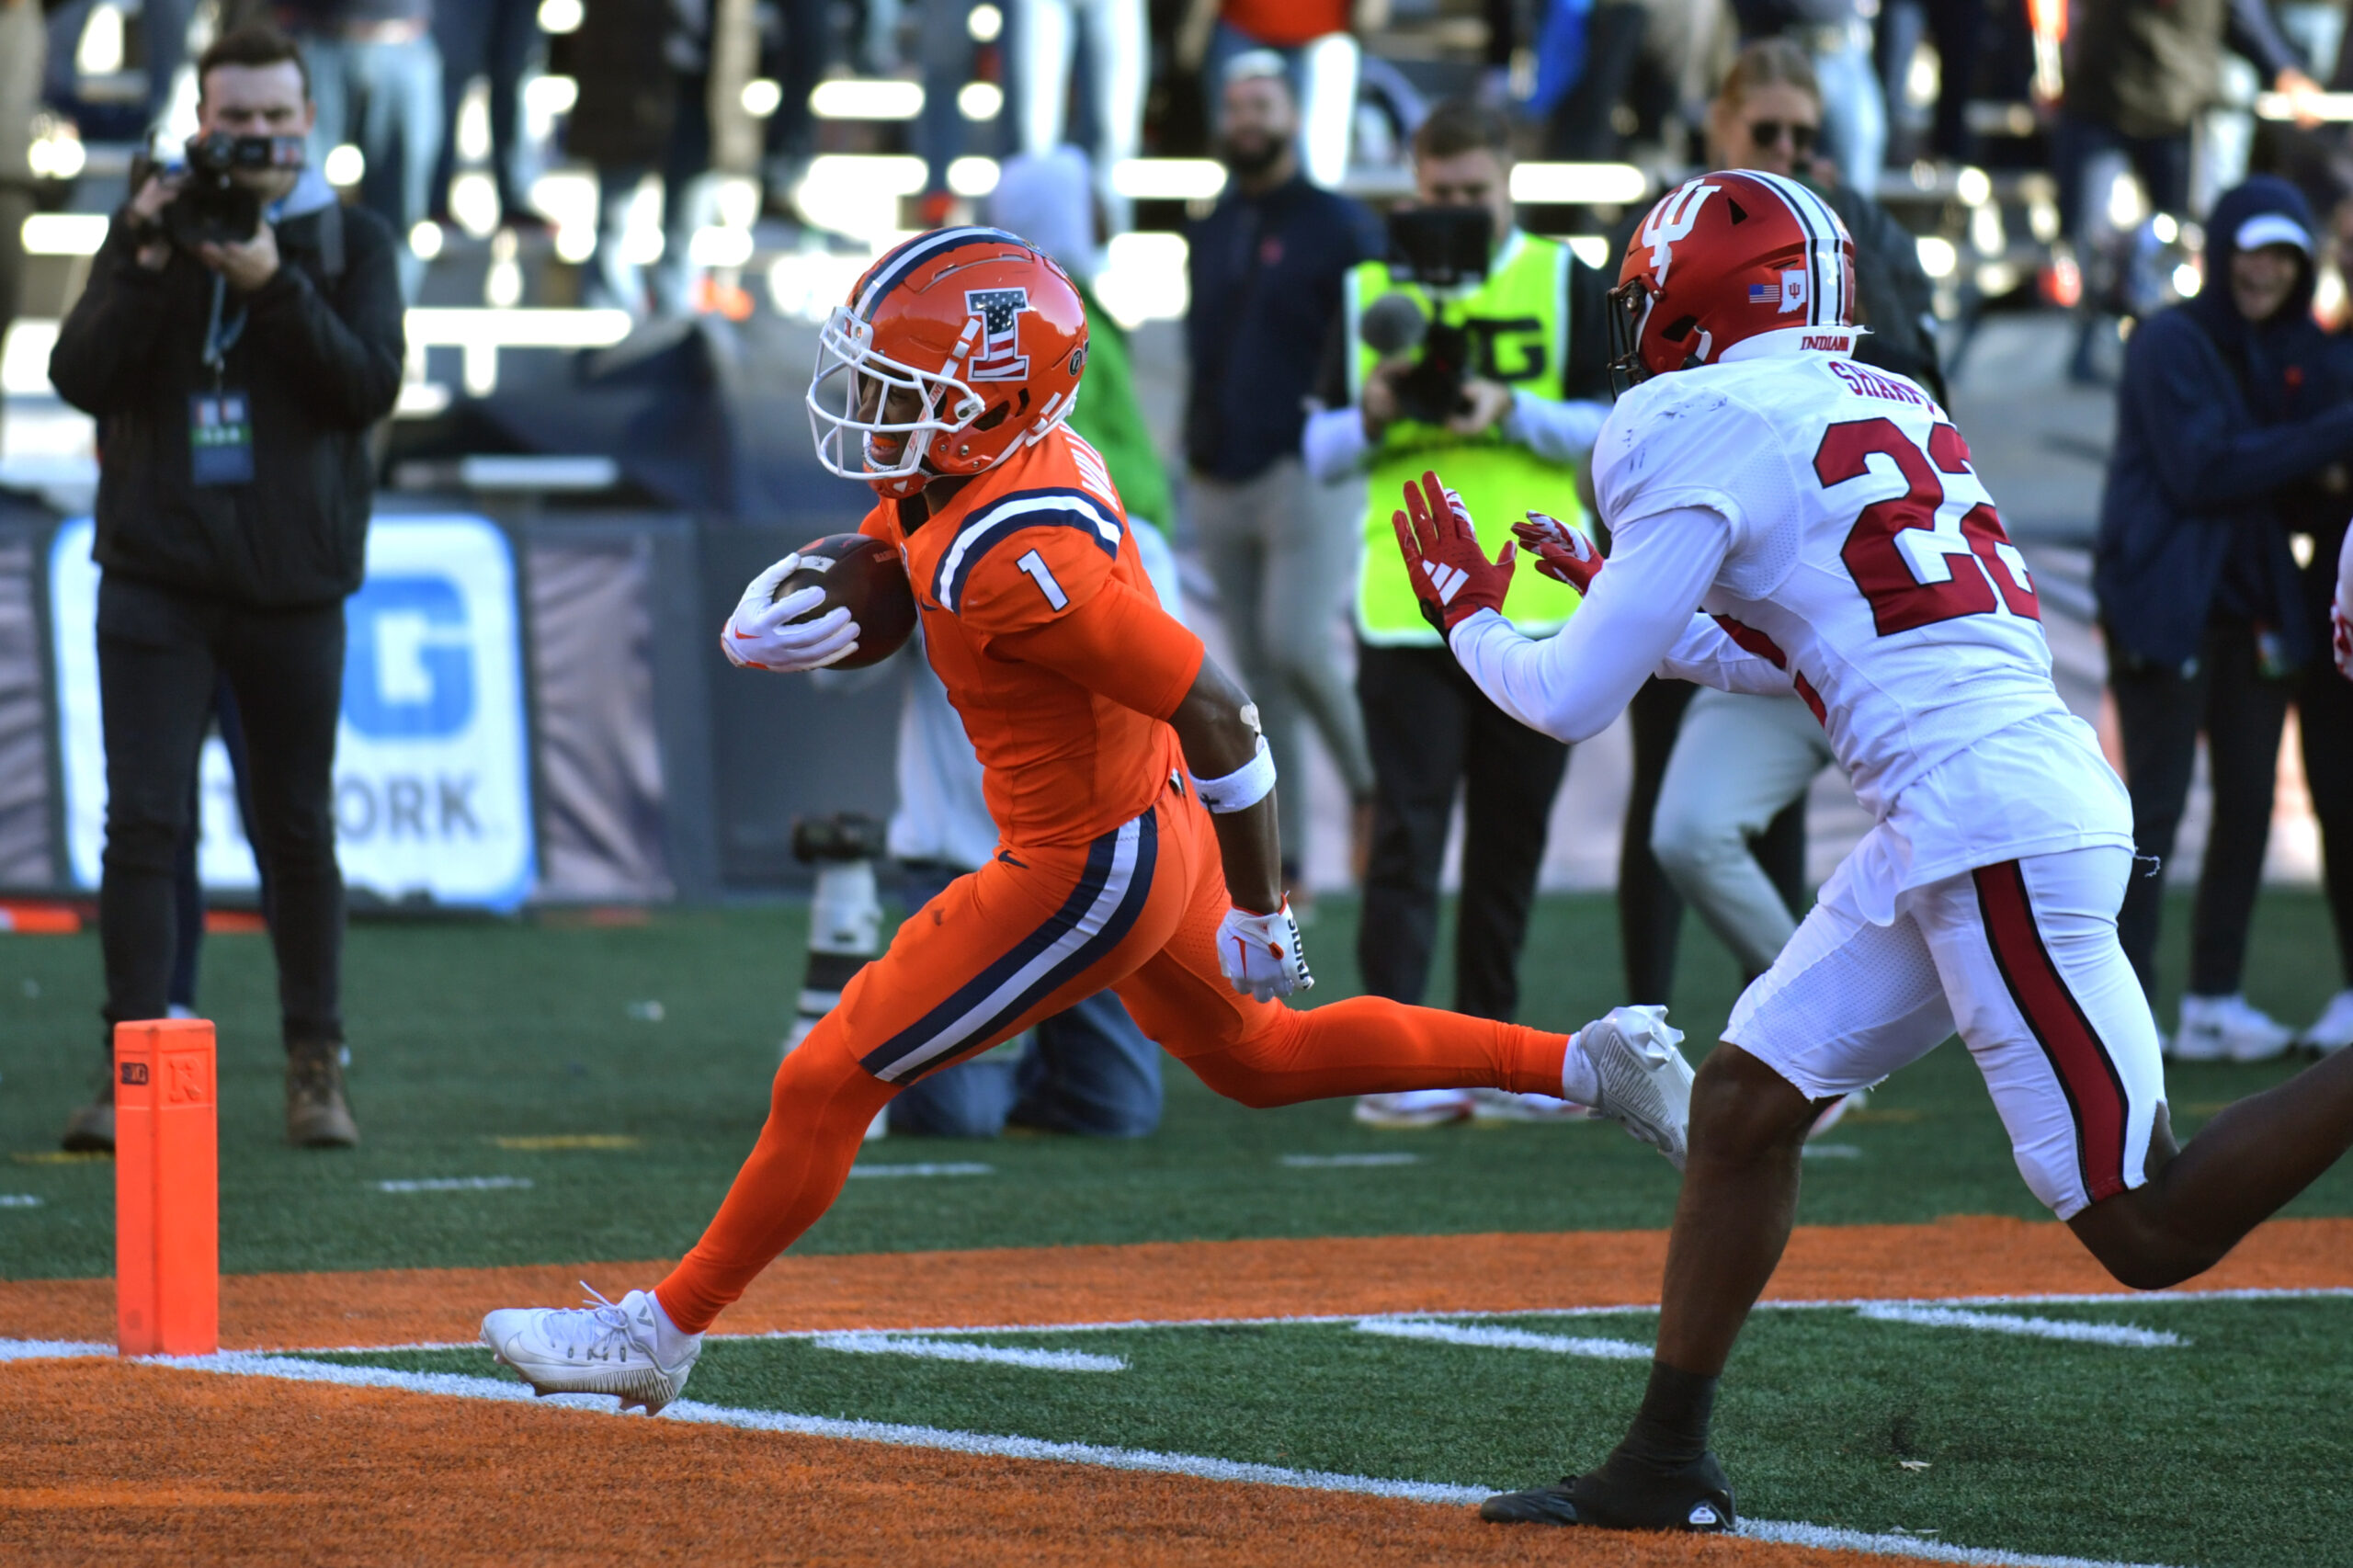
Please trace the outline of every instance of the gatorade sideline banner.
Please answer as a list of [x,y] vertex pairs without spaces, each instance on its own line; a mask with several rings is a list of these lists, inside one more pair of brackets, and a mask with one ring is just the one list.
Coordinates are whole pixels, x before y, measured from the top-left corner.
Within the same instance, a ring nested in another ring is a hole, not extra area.
[[[395,901],[424,894],[436,903],[510,910],[534,892],[537,869],[524,656],[518,624],[516,562],[506,532],[482,516],[381,515],[369,530],[367,583],[347,604],[347,649],[335,784],[338,856],[347,885]],[[106,794],[95,631],[99,571],[90,558],[94,525],[86,517],[62,524],[50,543],[48,587],[67,864],[73,883],[86,890],[99,886]],[[207,740],[200,767],[199,878],[210,888],[253,888],[257,881],[226,751],[217,735]]]

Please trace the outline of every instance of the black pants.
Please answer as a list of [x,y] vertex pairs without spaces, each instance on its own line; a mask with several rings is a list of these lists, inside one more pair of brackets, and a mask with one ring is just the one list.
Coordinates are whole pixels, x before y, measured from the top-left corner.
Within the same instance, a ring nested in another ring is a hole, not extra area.
[[[2325,653],[2302,673],[2297,696],[2302,747],[2307,785],[2320,828],[2324,880],[2339,950],[2342,986],[2353,989],[2353,682],[2341,676]],[[2316,624],[2326,627],[2325,608]]]
[[[1622,833],[1617,901],[1628,1001],[1639,1004],[1670,1005],[1685,903],[1650,850],[1652,826],[1663,781],[1685,711],[1699,687],[1688,682],[1652,678],[1640,688],[1627,709],[1631,733],[1632,773]],[[1806,909],[1806,798],[1802,793],[1775,816],[1753,845],[1758,862],[1796,918]]]
[[2198,736],[2207,735],[2213,798],[2211,825],[2194,910],[2189,993],[2222,996],[2240,991],[2247,937],[2268,838],[2279,750],[2291,685],[2260,676],[2254,631],[2245,622],[2217,621],[2209,630],[2195,672],[2188,675],[2112,658],[2109,683],[2117,702],[2138,855],[2158,858],[2159,868],[2135,867],[2119,917],[2120,939],[2150,997],[2155,994],[2154,960],[2165,878],[2162,862],[2172,851],[2191,781]]
[[1358,647],[1358,690],[1375,779],[1373,833],[1358,949],[1362,982],[1370,994],[1417,1004],[1425,994],[1436,936],[1439,876],[1458,785],[1462,790],[1465,824],[1456,950],[1455,1011],[1479,1017],[1509,1020],[1519,997],[1517,968],[1546,840],[1550,807],[1567,767],[1569,748],[1510,719],[1481,692],[1445,648]]
[[108,993],[107,1023],[164,1017],[174,957],[176,859],[188,824],[189,790],[219,676],[226,676],[243,722],[250,768],[256,857],[269,888],[284,1034],[288,1045],[340,1040],[339,971],[345,894],[335,855],[332,769],[341,695],[345,631],[341,603],[284,610],[251,610],[109,575],[101,584],[97,621],[99,675],[108,789],[100,914]]

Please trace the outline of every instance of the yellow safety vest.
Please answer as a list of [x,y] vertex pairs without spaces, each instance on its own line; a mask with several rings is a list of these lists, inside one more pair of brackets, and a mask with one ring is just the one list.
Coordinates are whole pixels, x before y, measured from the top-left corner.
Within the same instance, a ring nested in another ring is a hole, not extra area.
[[[1357,608],[1358,631],[1367,643],[1441,646],[1441,639],[1422,617],[1392,528],[1404,483],[1433,469],[1463,497],[1491,554],[1509,537],[1508,525],[1531,508],[1576,525],[1583,521],[1574,465],[1550,462],[1493,429],[1468,440],[1438,426],[1401,418],[1388,426],[1371,460]],[[1436,300],[1417,285],[1395,281],[1382,261],[1362,262],[1347,274],[1345,326],[1355,351],[1349,363],[1352,404],[1381,356],[1362,342],[1357,328],[1364,310],[1388,291],[1405,291],[1437,320],[1464,328],[1471,340],[1474,374],[1552,400],[1563,400],[1570,344],[1565,297],[1572,255],[1564,244],[1512,232],[1500,250],[1483,286],[1466,297]],[[1504,610],[1524,631],[1556,631],[1575,609],[1579,596],[1521,562]]]

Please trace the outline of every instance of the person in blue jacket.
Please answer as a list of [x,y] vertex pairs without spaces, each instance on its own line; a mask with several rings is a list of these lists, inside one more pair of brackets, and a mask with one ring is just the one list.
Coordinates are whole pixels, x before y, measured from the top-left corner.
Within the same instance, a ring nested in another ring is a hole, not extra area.
[[2170,1053],[2180,1060],[2260,1060],[2285,1051],[2295,1034],[2245,1002],[2241,982],[2249,926],[2266,850],[2283,721],[2299,667],[2327,655],[2299,583],[2290,524],[2317,507],[2347,507],[2347,464],[2353,461],[2353,359],[2313,321],[2314,226],[2304,199],[2286,181],[2256,176],[2223,195],[2209,218],[2206,286],[2189,301],[2150,318],[2129,340],[2096,548],[2094,582],[2107,640],[2139,853],[2160,862],[2131,881],[2120,917],[2121,941],[2151,996],[2164,874],[2188,794],[2199,733],[2208,736],[2213,791],[2212,823],[2194,913],[2190,974]]

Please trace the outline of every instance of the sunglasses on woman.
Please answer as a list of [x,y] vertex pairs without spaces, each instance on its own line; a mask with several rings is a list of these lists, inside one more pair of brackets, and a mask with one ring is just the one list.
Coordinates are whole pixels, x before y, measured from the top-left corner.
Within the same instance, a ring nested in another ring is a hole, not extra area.
[[1778,146],[1786,137],[1793,155],[1803,156],[1814,150],[1820,132],[1818,125],[1771,119],[1748,122],[1746,129],[1754,145],[1761,149]]

